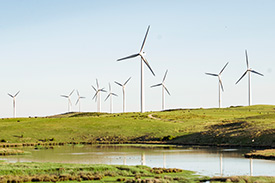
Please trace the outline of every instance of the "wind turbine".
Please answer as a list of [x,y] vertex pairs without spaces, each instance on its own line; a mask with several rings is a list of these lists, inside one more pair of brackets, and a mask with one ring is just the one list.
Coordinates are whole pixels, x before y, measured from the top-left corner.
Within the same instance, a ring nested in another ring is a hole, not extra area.
[[224,91],[223,84],[222,85],[221,75],[224,70],[228,64],[230,62],[227,62],[220,72],[218,73],[220,74],[206,73],[205,74],[212,76],[218,77],[218,86],[219,90],[218,88],[219,92],[219,100],[218,98],[219,104],[219,108],[221,108],[221,88],[223,92]]
[[79,102],[79,113],[80,111],[80,99],[84,99],[85,97],[80,96],[79,91],[78,93],[78,89],[77,91],[76,89],[78,97],[77,101],[75,105],[77,105]]
[[94,98],[96,102],[97,100],[98,110],[96,111],[100,112],[100,93],[103,92],[107,92],[103,89],[105,88],[99,88],[98,80],[96,79],[97,90],[93,85],[92,87],[95,91],[96,92],[93,98],[93,100]]
[[235,84],[237,84],[247,73],[248,75],[248,103],[250,107],[251,104],[251,72],[257,74],[261,76],[265,76],[264,75],[256,71],[251,69],[249,66],[248,57],[247,50],[245,50],[246,59],[247,69],[243,75],[241,77]]
[[115,81],[115,83],[122,87],[123,95],[123,114],[125,111],[125,87],[128,82],[131,78],[131,77],[123,84],[120,83]]
[[153,87],[162,86],[162,110],[164,110],[164,101],[165,103],[164,98],[164,90],[166,90],[166,91],[170,96],[170,93],[165,85],[165,81],[167,74],[168,70],[167,69],[163,78],[162,83],[151,86],[153,89]]
[[140,56],[141,60],[141,91],[140,95],[141,94],[140,98],[141,106],[140,105],[141,109],[141,112],[145,111],[144,110],[144,94],[143,96],[144,90],[144,86],[143,75],[144,71],[143,62],[145,63],[150,70],[155,77],[155,75],[153,71],[145,57],[145,52],[143,52],[143,50],[147,37],[150,27],[150,25],[149,25],[146,32],[145,37],[144,39],[140,50],[139,53],[128,56],[117,60],[117,61],[121,61],[127,59],[133,58],[139,56]]
[[18,95],[20,91],[18,91],[14,96],[8,93],[9,96],[13,98],[13,118],[15,118],[15,111],[16,113],[15,106],[16,108],[15,103],[15,99],[17,95]]
[[112,96],[117,96],[117,94],[113,93],[112,92],[110,82],[109,85],[109,93],[106,98],[105,101],[110,97],[110,113],[112,113]]
[[68,112],[70,112],[70,106],[72,106],[72,104],[70,98],[74,91],[73,89],[72,92],[68,95],[62,95],[60,96],[68,99]]

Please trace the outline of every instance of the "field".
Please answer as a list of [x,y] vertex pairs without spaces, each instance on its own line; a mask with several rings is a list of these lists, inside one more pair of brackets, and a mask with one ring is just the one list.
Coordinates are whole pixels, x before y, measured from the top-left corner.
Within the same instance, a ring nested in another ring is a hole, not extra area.
[[177,144],[221,145],[221,144],[241,146],[259,146],[270,147],[275,146],[275,106],[267,105],[257,105],[248,107],[234,107],[218,109],[219,108],[205,109],[182,109],[159,112],[133,113],[118,113],[114,114],[100,113],[72,113],[47,117],[27,118],[18,118],[0,119],[0,141],[3,143],[18,143],[57,142],[66,142],[115,143],[120,143],[127,142],[131,143],[154,142],[162,143],[167,142]]

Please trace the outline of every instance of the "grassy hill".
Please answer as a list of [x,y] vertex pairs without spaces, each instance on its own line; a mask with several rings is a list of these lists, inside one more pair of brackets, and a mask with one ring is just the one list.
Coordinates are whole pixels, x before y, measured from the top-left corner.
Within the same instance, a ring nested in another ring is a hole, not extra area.
[[275,106],[267,105],[258,105],[247,107],[234,107],[219,109],[214,108],[210,109],[182,109],[158,112],[112,114],[104,113],[68,113],[49,117],[39,118],[20,118],[0,119],[0,141],[5,142],[16,143],[46,141],[51,140],[57,142],[89,142],[104,141],[108,142],[145,141],[165,141],[169,140],[174,143],[189,144],[226,144],[255,146],[259,145],[270,146],[275,146]]

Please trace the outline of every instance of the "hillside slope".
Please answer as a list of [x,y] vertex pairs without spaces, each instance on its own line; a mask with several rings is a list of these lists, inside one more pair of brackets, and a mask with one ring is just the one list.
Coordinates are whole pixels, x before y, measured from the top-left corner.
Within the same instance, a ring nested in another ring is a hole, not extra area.
[[97,142],[101,141],[110,142],[117,142],[158,141],[168,141],[172,143],[187,144],[226,144],[256,146],[262,145],[265,146],[275,146],[275,106],[267,105],[258,105],[247,107],[234,107],[219,109],[214,108],[210,109],[182,109],[159,112],[113,114],[85,113],[72,113],[42,118],[28,118],[4,119],[0,120],[0,140],[3,142],[17,143],[46,141],[50,140],[58,142]]

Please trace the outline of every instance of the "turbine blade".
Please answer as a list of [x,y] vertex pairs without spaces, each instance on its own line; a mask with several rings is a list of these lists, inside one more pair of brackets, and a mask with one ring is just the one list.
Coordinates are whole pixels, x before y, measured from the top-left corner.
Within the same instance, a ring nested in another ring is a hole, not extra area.
[[91,85],[94,90],[97,91],[93,85]]
[[222,73],[228,64],[229,62],[226,63],[226,64],[220,72],[219,75]]
[[75,105],[77,105],[80,99],[79,97]]
[[[62,97],[68,98],[70,96],[63,95],[59,95]],[[10,94],[10,96],[11,96],[11,95]]]
[[106,90],[105,91],[103,87],[101,90],[100,88],[100,91],[104,92],[108,92]]
[[224,91],[223,85],[221,79],[219,77],[219,81],[222,91]]
[[251,72],[252,72],[259,75],[264,76],[264,75],[254,70],[251,70]]
[[86,97],[80,97],[80,99],[84,99]]
[[109,94],[108,95],[105,100],[105,101],[110,97],[111,93]]
[[126,59],[133,58],[139,56],[139,54],[135,54],[122,58],[121,58],[116,61],[121,61]]
[[151,88],[155,87],[163,85],[162,84],[161,82],[160,84],[152,85]]
[[13,96],[16,97],[19,93],[20,91],[19,91]]
[[124,83],[124,87],[126,85],[131,78],[130,76],[129,79]]
[[109,90],[111,93],[111,86],[109,82]]
[[115,81],[114,82],[120,86],[124,86],[123,85]]
[[205,73],[206,75],[217,76],[219,75],[217,74],[209,73]]
[[99,87],[98,78],[97,80],[96,78],[97,90]]
[[166,78],[168,70],[166,70],[164,77],[162,82],[164,82]]
[[76,90],[72,90],[72,91],[69,95],[69,96],[73,95],[71,94]]
[[163,85],[164,88],[169,95],[171,95],[167,88],[166,89],[165,85]]
[[150,70],[155,77],[155,75],[153,71],[148,62],[142,54],[141,56],[142,60],[143,60]]
[[78,98],[80,96],[78,90],[76,90],[77,92]]
[[246,71],[241,77],[235,84],[236,84],[245,76],[248,71]]
[[245,50],[246,59],[247,69],[249,68],[248,57],[247,50]]
[[145,43],[145,42],[147,38],[148,33],[150,28],[150,24],[147,29],[146,34],[141,47],[140,51],[141,53],[144,47]]
[[110,93],[113,94],[111,95],[118,96],[118,95],[114,93]]
[[15,96],[12,96],[12,95],[8,93],[9,96],[13,98]]
[[95,98],[98,94],[99,91],[96,91],[96,92],[92,99],[96,99]]

